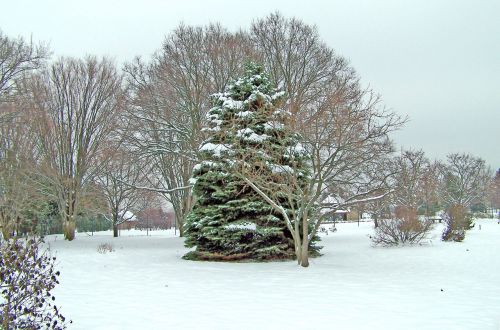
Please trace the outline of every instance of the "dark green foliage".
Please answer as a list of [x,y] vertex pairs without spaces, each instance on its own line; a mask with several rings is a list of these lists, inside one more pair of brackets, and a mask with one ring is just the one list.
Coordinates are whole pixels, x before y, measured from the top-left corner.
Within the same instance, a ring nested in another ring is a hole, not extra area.
[[76,223],[76,227],[79,232],[91,232],[104,231],[112,229],[112,223],[108,220],[106,220],[103,216],[97,215],[98,216],[92,215],[82,215],[77,217]]
[[[294,168],[302,174],[306,181],[308,177],[308,169],[305,165],[306,156],[299,149],[299,136],[284,129],[286,123],[287,113],[277,108],[283,94],[277,93],[261,66],[249,63],[244,77],[236,81],[227,88],[226,92],[212,95],[214,107],[206,114],[210,125],[206,130],[211,135],[201,146],[199,154],[200,162],[193,170],[195,204],[192,212],[188,215],[185,227],[186,247],[196,247],[196,250],[186,255],[185,259],[208,260],[253,260],[290,259],[295,257],[293,241],[284,221],[278,213],[250,187],[243,180],[235,168],[242,165],[257,171],[267,180],[275,181],[281,179],[275,168],[292,165],[292,161],[296,162]],[[303,166],[296,166],[298,161]]]
[[486,213],[487,211],[487,205],[486,207],[485,203],[479,202],[481,203],[476,203],[471,206],[471,212],[476,213]]

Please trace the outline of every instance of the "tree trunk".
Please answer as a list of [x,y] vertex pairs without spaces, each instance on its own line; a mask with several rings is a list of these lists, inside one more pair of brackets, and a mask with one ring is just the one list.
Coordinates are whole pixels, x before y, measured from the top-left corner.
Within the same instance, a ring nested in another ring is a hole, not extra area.
[[375,229],[378,228],[379,224],[378,223],[378,215],[376,214],[374,214],[374,227]]
[[308,257],[309,257],[308,249],[309,243],[307,237],[305,237],[302,241],[301,254],[301,258],[299,264],[303,267],[308,267],[309,265]]
[[113,237],[118,237],[118,212],[116,209],[113,215],[113,233]]
[[[65,211],[63,221],[63,228],[64,238],[69,241],[72,241],[75,237],[76,223],[75,219],[77,202],[75,193],[68,192],[67,198],[68,199],[64,200],[65,208],[63,208]],[[73,187],[69,189],[74,191],[77,189]]]
[[294,240],[295,247],[295,251],[297,260],[297,264],[300,265],[301,265],[302,256],[302,252],[301,243],[296,240]]
[[176,226],[178,226],[179,233],[179,237],[184,237],[184,230],[183,225],[184,221],[180,221],[180,223],[177,218],[176,220]]
[[309,241],[308,224],[307,219],[304,215],[302,221],[302,245],[300,249],[301,251],[301,257],[299,263],[302,267],[308,267],[309,265],[308,256],[309,258],[308,246],[309,248]]
[[63,223],[63,228],[64,238],[69,241],[71,241],[75,238],[76,222],[74,221],[69,220],[65,220]]
[[175,213],[176,221],[175,219],[177,228],[179,231],[179,237],[184,237],[184,230],[183,226],[185,222],[187,216],[190,212],[191,211],[193,202],[192,197],[192,196],[187,195],[189,196],[184,197],[182,203],[182,210],[178,213],[180,214]]

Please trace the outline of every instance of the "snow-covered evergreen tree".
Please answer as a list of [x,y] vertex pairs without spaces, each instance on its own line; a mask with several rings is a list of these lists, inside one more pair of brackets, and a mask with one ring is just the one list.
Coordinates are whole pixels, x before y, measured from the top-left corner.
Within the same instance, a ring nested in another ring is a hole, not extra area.
[[[226,92],[212,95],[214,107],[207,113],[209,138],[203,142],[199,150],[200,163],[195,166],[193,173],[195,203],[185,225],[186,246],[197,248],[184,257],[188,259],[215,260],[232,260],[249,259],[258,260],[295,258],[294,244],[283,218],[243,180],[238,170],[243,168],[254,173],[259,173],[259,179],[275,181],[277,185],[286,183],[281,173],[288,171],[296,171],[307,186],[310,177],[309,164],[306,154],[300,143],[300,136],[290,131],[286,126],[287,119],[290,114],[277,107],[284,93],[276,90],[261,66],[252,63],[247,65],[245,75],[226,88]],[[294,200],[282,204],[293,208]],[[313,247],[313,252],[318,250]]]

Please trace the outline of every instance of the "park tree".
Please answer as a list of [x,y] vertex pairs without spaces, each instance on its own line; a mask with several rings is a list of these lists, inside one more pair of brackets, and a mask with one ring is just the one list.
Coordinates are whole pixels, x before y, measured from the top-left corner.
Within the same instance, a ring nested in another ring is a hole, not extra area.
[[468,211],[472,204],[484,201],[491,181],[491,171],[486,165],[485,161],[478,157],[463,153],[455,153],[447,156],[447,163],[441,165],[440,169],[441,173],[440,193],[440,197],[446,209],[446,213],[444,219],[446,226],[443,232],[442,239],[448,241],[462,241],[465,236],[465,231],[473,227],[473,222],[472,217]]
[[424,152],[421,150],[415,151],[411,150],[401,151],[401,155],[395,158],[394,166],[395,166],[394,186],[393,201],[395,206],[402,206],[413,210],[416,214],[419,208],[423,206],[426,192],[426,176],[431,166],[430,162],[425,156]]
[[4,238],[8,238],[13,232],[25,231],[28,216],[35,211],[35,206],[40,206],[39,200],[30,187],[29,176],[29,168],[34,162],[35,155],[29,129],[30,113],[22,107],[19,87],[23,77],[41,68],[45,63],[50,53],[47,44],[28,41],[21,37],[15,38],[8,37],[0,31],[0,224]]
[[360,79],[348,61],[322,42],[316,27],[308,25],[295,18],[287,19],[277,12],[265,18],[257,20],[252,24],[250,35],[257,52],[270,71],[272,79],[285,90],[285,109],[292,114],[290,124],[293,130],[301,134],[304,145],[311,157],[315,191],[312,204],[320,203],[324,200],[336,195],[335,200],[344,202],[331,204],[324,209],[334,212],[333,206],[338,209],[367,198],[386,194],[389,190],[386,180],[390,175],[385,166],[386,159],[393,153],[393,145],[389,138],[390,133],[400,128],[406,120],[383,106],[380,98],[374,91],[362,87]]
[[[186,258],[216,260],[258,259],[257,260],[293,258],[302,250],[297,250],[302,232],[301,223],[290,221],[289,215],[296,213],[303,190],[309,188],[310,172],[310,163],[300,142],[300,136],[290,130],[287,126],[290,114],[277,107],[283,94],[276,91],[268,76],[259,65],[249,64],[243,77],[228,86],[226,92],[213,95],[214,107],[208,112],[209,126],[206,130],[209,136],[202,144],[199,150],[201,162],[194,167],[194,189],[195,203],[186,225],[186,243],[188,247],[196,246],[196,250],[187,255]],[[268,195],[273,197],[287,185],[295,188],[294,194],[282,194],[278,208],[266,199]],[[295,183],[289,182],[287,173],[293,171],[298,179]],[[269,192],[259,182],[267,182],[270,188]],[[260,189],[265,189],[264,195]]]
[[142,182],[143,175],[140,167],[141,163],[132,157],[131,153],[124,148],[116,150],[109,150],[105,156],[104,165],[101,172],[96,177],[96,182],[105,197],[108,205],[106,214],[103,216],[112,223],[113,233],[113,237],[118,237],[118,226],[126,221],[130,220],[133,215],[132,211],[140,198],[140,193],[136,186]]
[[113,130],[117,113],[123,109],[123,94],[120,75],[111,60],[88,57],[84,59],[61,58],[41,73],[30,78],[26,85],[28,95],[34,115],[32,122],[37,144],[37,152],[42,156],[39,163],[38,182],[43,183],[43,189],[57,203],[62,222],[65,238],[71,241],[74,237],[76,217],[85,187],[92,182],[94,177],[101,169],[101,155],[105,142]]
[[496,209],[500,209],[500,169],[498,169],[495,174],[491,182],[489,192],[488,194],[491,207]]
[[424,151],[403,150],[400,155],[394,158],[392,163],[394,174],[391,179],[393,191],[390,196],[390,201],[394,209],[394,217],[379,220],[375,229],[375,233],[371,238],[374,243],[384,245],[413,244],[418,243],[425,238],[432,228],[433,224],[430,219],[420,220],[418,214],[419,208],[424,205],[427,187],[426,184],[427,175],[431,168],[431,164],[425,156]]
[[489,186],[491,178],[491,170],[487,166],[484,160],[469,154],[461,153],[455,153],[447,156],[447,162],[441,166],[441,172],[442,180],[440,190],[440,196],[445,206],[458,205],[468,208],[475,203],[482,202],[486,196],[487,190]]
[[15,103],[0,103],[0,108],[4,116],[4,120],[0,122],[0,225],[4,239],[8,239],[15,232],[19,233],[26,222],[25,216],[32,207],[36,199],[34,195],[34,191],[30,187],[30,180],[29,173],[31,165],[35,162],[34,147],[33,141],[29,133],[28,124],[29,118],[27,114],[18,111]]
[[434,161],[430,162],[423,174],[421,181],[422,194],[421,195],[423,206],[422,205],[424,215],[428,217],[440,210],[439,209],[440,205],[439,194],[439,188],[440,176],[439,172],[440,167],[439,162]]

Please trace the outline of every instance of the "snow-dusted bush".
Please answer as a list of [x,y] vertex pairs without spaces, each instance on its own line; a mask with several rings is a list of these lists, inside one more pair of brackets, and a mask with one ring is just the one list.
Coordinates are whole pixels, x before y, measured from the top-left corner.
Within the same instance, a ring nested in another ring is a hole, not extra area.
[[108,252],[114,252],[114,249],[112,244],[108,243],[101,243],[97,248],[97,252],[101,253],[102,254],[106,254]]
[[1,292],[0,315],[0,328],[5,329],[65,329],[67,324],[65,317],[61,314],[57,306],[52,302],[56,299],[50,292],[58,283],[59,272],[54,270],[55,257],[51,257],[47,251],[40,251],[40,246],[44,241],[34,238],[24,240],[18,239],[0,242],[0,286]]
[[404,244],[415,244],[426,238],[428,234],[432,229],[434,223],[430,220],[420,220],[415,209],[403,207],[398,207],[396,211],[396,219],[382,219],[378,221],[378,226],[375,230],[375,235],[370,237],[374,243],[378,245],[382,245],[386,246]]

